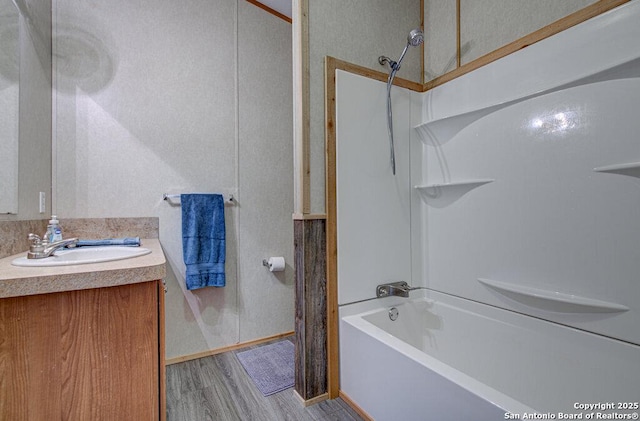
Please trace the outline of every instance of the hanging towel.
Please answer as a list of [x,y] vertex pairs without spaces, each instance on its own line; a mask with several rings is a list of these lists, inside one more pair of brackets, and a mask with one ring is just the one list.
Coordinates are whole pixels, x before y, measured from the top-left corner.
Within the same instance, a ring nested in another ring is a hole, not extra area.
[[186,284],[188,291],[208,286],[225,287],[225,256],[226,252],[224,206],[223,196],[219,194],[181,194],[182,219],[183,256],[186,267]]
[[115,238],[92,240],[87,240],[81,239],[77,241],[75,247],[91,246],[128,246],[135,247],[140,246],[140,237],[127,237],[125,238]]

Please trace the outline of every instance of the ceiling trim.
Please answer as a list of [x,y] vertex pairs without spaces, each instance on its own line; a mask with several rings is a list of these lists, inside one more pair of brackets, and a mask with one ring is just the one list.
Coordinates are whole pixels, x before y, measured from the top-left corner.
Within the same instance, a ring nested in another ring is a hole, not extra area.
[[256,0],[246,0],[247,2],[252,4],[266,11],[271,14],[284,20],[291,24],[293,20],[289,17]]

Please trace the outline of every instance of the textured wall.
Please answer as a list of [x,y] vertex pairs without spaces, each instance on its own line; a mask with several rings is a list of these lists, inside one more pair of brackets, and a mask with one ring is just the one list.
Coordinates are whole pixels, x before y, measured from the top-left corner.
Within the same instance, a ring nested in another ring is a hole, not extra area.
[[425,0],[424,4],[425,36],[425,63],[424,67],[425,77],[425,82],[456,68],[457,62],[457,51],[456,34],[457,30],[456,15],[456,0]]
[[[484,1],[462,0],[460,5],[461,49],[461,64],[467,63],[591,4],[597,0],[567,0],[563,1],[549,0],[496,0]],[[426,41],[425,66],[425,80],[430,80],[455,68],[456,46],[456,0],[424,0]]]
[[[114,2],[59,0],[56,11],[57,90],[57,212],[63,218],[155,216],[160,217],[160,239],[168,260],[167,331],[167,358],[186,355],[292,330],[294,320],[292,212],[291,65],[291,37],[289,24],[241,0],[133,2],[121,0]],[[163,193],[235,192],[238,205],[226,207],[227,247],[227,287],[185,291],[181,239],[181,211],[162,200]],[[263,258],[282,254],[289,264],[286,271],[275,276],[260,265]]]
[[[311,142],[311,213],[323,213],[325,196],[324,156],[325,152],[324,109],[325,105],[324,88],[324,56],[330,56],[379,71],[387,72],[388,68],[380,65],[377,60],[381,54],[397,60],[406,44],[408,32],[421,24],[420,0],[401,0],[392,2],[380,0],[362,0],[345,2],[337,0],[309,1],[310,100],[311,118],[310,134]],[[402,68],[396,76],[415,81],[420,81],[420,49],[411,49],[403,61]]]
[[470,0],[461,0],[461,45],[468,44],[468,49],[462,56],[462,65],[530,33],[595,2],[597,0],[565,0],[561,1],[551,0],[492,0],[488,2],[481,2]]

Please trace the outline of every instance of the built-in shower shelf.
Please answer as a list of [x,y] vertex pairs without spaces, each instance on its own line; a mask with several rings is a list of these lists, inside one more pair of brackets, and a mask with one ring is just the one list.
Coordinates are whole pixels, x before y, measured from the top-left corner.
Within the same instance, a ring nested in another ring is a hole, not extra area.
[[470,191],[485,184],[493,182],[493,179],[475,179],[473,180],[469,180],[449,183],[435,184],[431,184],[423,186],[415,186],[415,188],[420,194],[422,198],[426,203],[435,207],[441,207],[446,206],[454,202]]
[[493,112],[519,101],[515,100],[506,103],[498,104],[475,110],[430,121],[414,127],[420,138],[426,144],[432,146],[440,146],[448,141],[464,128],[479,119]]
[[528,302],[534,304],[536,300],[539,301],[560,304],[561,306],[555,308],[555,311],[562,311],[564,305],[567,312],[574,312],[576,308],[586,312],[622,312],[630,310],[626,306],[601,300],[589,298],[577,295],[514,284],[482,278],[478,278],[479,282],[496,290],[508,296],[513,294],[533,300]]
[[542,91],[522,95],[514,99],[461,113],[431,120],[414,127],[419,136],[424,143],[431,146],[441,146],[467,126],[487,115],[514,104],[562,90],[594,83],[611,80],[640,77],[640,57],[632,60],[610,67],[586,76],[581,77],[576,80],[560,83],[556,86]]
[[640,178],[640,162],[635,162],[631,163],[619,164],[605,166],[594,168],[594,172],[612,173]]

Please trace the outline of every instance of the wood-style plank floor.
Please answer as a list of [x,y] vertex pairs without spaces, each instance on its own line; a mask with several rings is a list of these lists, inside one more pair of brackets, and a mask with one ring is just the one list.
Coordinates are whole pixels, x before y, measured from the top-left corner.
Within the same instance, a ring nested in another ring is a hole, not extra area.
[[167,366],[167,421],[279,421],[283,420],[300,421],[361,421],[361,417],[340,399],[330,400],[306,407],[302,405],[293,388],[265,397],[261,393],[247,374],[235,355],[236,350],[217,355]]

